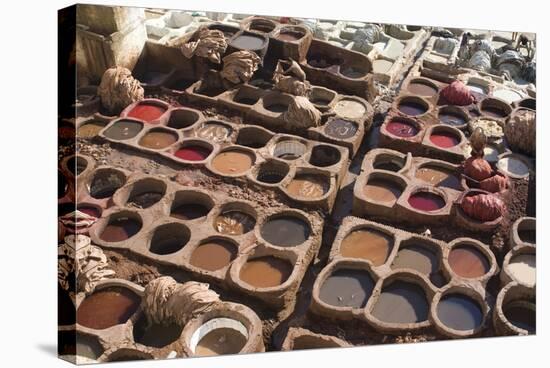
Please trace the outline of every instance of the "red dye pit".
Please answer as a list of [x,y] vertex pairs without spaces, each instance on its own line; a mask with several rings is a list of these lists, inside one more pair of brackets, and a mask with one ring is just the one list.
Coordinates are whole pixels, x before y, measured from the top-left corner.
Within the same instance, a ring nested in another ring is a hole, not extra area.
[[449,148],[455,146],[459,143],[459,139],[454,135],[449,133],[433,133],[430,137],[430,141],[435,145],[442,148]]
[[135,118],[147,121],[147,122],[151,122],[161,117],[166,110],[165,108],[154,104],[141,103],[135,106],[128,114],[129,117]]
[[438,210],[445,206],[445,201],[439,196],[435,194],[428,192],[419,192],[410,196],[408,200],[409,205],[414,208],[421,211],[430,212]]
[[392,134],[399,137],[413,137],[418,134],[418,129],[413,125],[402,121],[398,121],[394,120],[389,122],[386,126],[386,130]]
[[188,146],[180,149],[174,153],[175,156],[181,159],[189,161],[201,161],[207,158],[211,152],[209,149],[203,147],[197,146]]

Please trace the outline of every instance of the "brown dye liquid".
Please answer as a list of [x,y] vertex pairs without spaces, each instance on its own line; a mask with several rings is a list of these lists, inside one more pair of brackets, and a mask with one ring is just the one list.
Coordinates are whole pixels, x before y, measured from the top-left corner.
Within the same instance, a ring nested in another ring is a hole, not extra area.
[[223,174],[234,175],[241,174],[245,172],[252,167],[254,159],[252,154],[244,151],[231,150],[220,153],[213,158],[212,163],[212,167],[218,171]]
[[264,39],[262,38],[250,35],[240,35],[231,42],[231,46],[239,49],[248,50],[256,50],[261,48],[264,44]]
[[319,176],[313,175],[297,175],[289,184],[287,187],[288,192],[293,195],[300,197],[313,198],[318,198],[323,196],[328,190],[329,185],[324,178]]
[[351,269],[340,269],[332,273],[324,282],[321,287],[319,296],[321,300],[328,304],[339,307],[344,307],[361,308],[365,306],[372,293],[374,286],[374,281],[367,271]]
[[428,276],[437,272],[439,268],[439,261],[437,255],[432,251],[426,247],[419,245],[413,245],[406,247],[399,250],[391,266],[392,269],[410,268]]
[[151,191],[149,192],[145,192],[132,195],[128,200],[127,203],[129,205],[145,209],[150,207],[159,201],[163,197],[164,193]]
[[368,181],[368,182],[364,189],[364,193],[367,198],[386,203],[391,204],[395,203],[403,191],[399,185],[391,181],[380,179],[373,179]]
[[519,301],[513,301],[504,307],[504,314],[507,320],[515,326],[522,329],[527,330],[530,335],[536,332],[536,311],[532,303],[533,309],[523,304],[525,302]]
[[425,166],[418,169],[415,174],[415,177],[434,186],[439,187],[445,187],[458,190],[461,190],[461,185],[459,177],[454,174],[449,170],[448,170],[434,166]]
[[393,247],[393,241],[392,237],[378,230],[368,229],[370,230],[356,230],[347,235],[342,242],[340,251],[341,255],[345,257],[366,259],[372,262],[373,266],[379,266],[385,263]]
[[233,235],[239,235],[247,233],[253,229],[256,223],[255,219],[251,216],[243,212],[237,211],[228,211],[219,215],[216,219],[214,225],[215,228],[219,233]]
[[238,354],[247,342],[247,338],[238,331],[230,328],[219,328],[211,331],[204,336],[198,343],[195,349],[195,355],[200,356],[211,356],[227,354]]
[[132,121],[126,120],[122,120],[117,122],[111,126],[104,132],[105,136],[111,139],[118,140],[125,140],[133,138],[141,131],[143,127],[143,123]]
[[372,315],[381,321],[391,323],[415,323],[427,320],[429,307],[424,290],[418,285],[403,281],[398,280],[385,287],[384,287],[372,310]]
[[481,325],[483,317],[481,309],[477,302],[466,296],[458,294],[451,294],[443,297],[437,305],[437,315],[443,324],[455,330],[469,330],[474,329]]
[[462,277],[469,278],[474,278],[484,276],[489,270],[489,263],[485,256],[477,249],[471,246],[459,246],[452,249],[449,255],[448,261],[451,268],[455,273]]
[[357,125],[353,122],[341,119],[337,119],[331,121],[325,125],[325,133],[330,136],[334,138],[343,139],[347,139],[353,137],[356,133],[358,129]]
[[481,110],[484,115],[495,118],[503,118],[507,116],[507,114],[501,109],[497,107],[486,107]]
[[97,136],[99,133],[106,125],[105,123],[94,121],[87,123],[79,127],[77,131],[77,136],[80,138],[91,138]]
[[98,330],[105,329],[116,325],[125,323],[135,312],[139,307],[141,300],[139,296],[129,289],[118,287],[111,287],[94,292],[92,295],[85,298],[77,310],[77,323],[86,327]]
[[285,247],[290,246],[296,246],[305,242],[309,237],[311,231],[309,225],[304,221],[298,218],[290,216],[280,216],[269,220],[261,227],[261,234],[263,238],[272,244]]
[[199,268],[211,271],[216,271],[226,266],[235,259],[237,253],[237,249],[235,245],[229,242],[220,240],[213,240],[199,245],[194,251],[191,256],[190,261],[191,264]]
[[520,240],[533,244],[536,244],[536,230],[518,230],[518,233]]
[[242,267],[239,276],[241,280],[255,287],[261,288],[274,287],[283,284],[289,277],[292,271],[292,266],[288,261],[271,256],[264,256],[247,261]]
[[210,210],[205,206],[201,204],[195,203],[185,203],[175,207],[171,211],[170,216],[176,218],[183,220],[191,220],[203,217],[207,215]]
[[284,41],[296,41],[302,38],[304,36],[303,35],[297,32],[280,32],[275,38]]
[[122,217],[110,221],[103,231],[100,236],[101,239],[108,242],[117,242],[121,241],[126,240],[138,233],[142,226],[140,222],[134,219],[126,217]]
[[435,95],[438,91],[437,89],[425,83],[419,82],[413,82],[408,85],[407,90],[413,94],[430,97]]
[[153,149],[162,149],[167,147],[171,145],[177,141],[177,136],[171,133],[158,131],[154,131],[148,133],[140,139],[139,144],[141,146]]
[[174,323],[163,324],[153,323],[149,323],[146,316],[142,314],[134,326],[133,331],[133,335],[136,342],[150,347],[161,348],[166,346],[178,340],[182,333],[183,327]]

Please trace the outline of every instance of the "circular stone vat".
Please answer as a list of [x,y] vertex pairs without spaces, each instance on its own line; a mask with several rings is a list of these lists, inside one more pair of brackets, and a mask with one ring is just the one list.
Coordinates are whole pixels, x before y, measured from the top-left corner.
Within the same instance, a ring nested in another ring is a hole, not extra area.
[[359,68],[357,65],[355,66],[342,65],[340,69],[340,73],[344,76],[349,78],[354,79],[362,78],[366,76],[367,72],[364,68]]
[[279,30],[279,31],[275,36],[276,39],[283,41],[290,42],[294,42],[299,40],[305,36],[305,32],[299,28],[297,27],[284,27]]
[[96,170],[88,189],[91,196],[96,199],[103,199],[112,197],[115,192],[126,183],[126,178],[124,174],[120,171],[114,169],[106,168]]
[[306,145],[296,140],[280,140],[275,146],[273,150],[273,156],[288,161],[295,160],[301,157],[306,151]]
[[240,235],[245,234],[252,230],[256,223],[255,217],[247,213],[239,210],[228,209],[221,212],[215,220],[214,223],[214,227],[216,231],[223,234],[234,235]]
[[436,165],[427,164],[417,169],[414,176],[424,182],[428,183],[436,187],[444,187],[453,189],[458,190],[462,190],[461,180],[452,170]]
[[150,354],[136,349],[128,348],[123,348],[119,349],[108,356],[106,359],[107,362],[119,362],[139,360],[151,360],[155,358]]
[[191,126],[198,121],[199,117],[198,113],[190,110],[184,109],[175,109],[171,111],[170,116],[168,120],[167,126],[176,129],[183,129],[187,128]]
[[477,93],[481,95],[486,95],[487,93],[487,87],[481,84],[473,82],[468,82],[467,84],[467,88],[472,92]]
[[393,65],[393,61],[382,59],[377,59],[375,60],[374,60],[372,65],[374,74],[375,73],[382,73],[380,74],[386,73],[390,70]]
[[388,258],[394,245],[394,237],[378,230],[369,228],[362,228],[350,232],[342,241],[340,248],[340,254],[344,257],[365,259],[370,261],[375,266],[380,266],[384,264]]
[[213,200],[206,194],[200,192],[186,191],[177,191],[171,206],[170,216],[182,220],[195,220],[207,216],[211,209],[213,208],[214,204]]
[[369,178],[366,185],[363,190],[364,195],[369,199],[389,205],[395,204],[397,200],[403,192],[403,185],[398,183],[392,179],[376,178]]
[[143,123],[138,121],[122,119],[117,121],[106,129],[103,134],[108,138],[114,140],[126,140],[134,138],[143,128]]
[[160,118],[168,109],[163,105],[151,102],[141,102],[136,105],[128,112],[127,116],[129,117],[151,122]]
[[356,100],[343,98],[337,102],[333,108],[333,112],[337,115],[343,118],[352,119],[359,119],[363,117],[367,110],[364,104]]
[[480,107],[481,113],[489,117],[501,119],[509,116],[512,110],[510,106],[504,102],[499,100],[490,98],[486,98],[481,102]]
[[162,149],[167,147],[173,144],[178,140],[178,136],[174,133],[166,130],[155,129],[148,132],[140,139],[139,144],[140,146],[152,149]]
[[162,199],[166,192],[166,184],[162,181],[150,178],[137,181],[133,184],[130,193],[126,202],[126,205],[144,209],[148,208],[159,202]]
[[96,120],[92,120],[81,125],[77,130],[77,137],[82,138],[92,138],[98,135],[101,130],[107,125],[107,123]]
[[239,274],[240,279],[255,288],[266,288],[278,286],[282,284],[288,279],[292,272],[293,266],[289,261],[273,256],[264,256],[248,260],[242,267]]
[[341,154],[339,150],[334,147],[326,145],[315,145],[312,149],[309,161],[310,164],[319,167],[328,167],[334,165],[339,162],[341,158]]
[[431,143],[437,147],[445,149],[454,147],[459,144],[461,140],[459,136],[455,133],[447,131],[432,131],[429,138]]
[[520,283],[526,285],[530,286],[534,286],[536,282],[536,255],[532,253],[521,253],[512,257],[509,262],[506,268],[509,274],[516,280]]
[[141,220],[137,214],[127,213],[122,212],[110,216],[107,224],[99,236],[101,240],[108,242],[117,242],[124,241],[132,237],[140,231],[142,227],[142,223]]
[[76,209],[81,212],[93,217],[100,218],[102,213],[102,211],[101,207],[95,205],[79,203]]
[[447,125],[458,127],[463,126],[467,123],[469,119],[467,114],[458,108],[454,106],[444,106],[439,109],[438,113],[438,117],[441,123]]
[[513,177],[518,178],[526,177],[529,175],[530,167],[526,164],[524,160],[520,159],[519,156],[511,155],[507,155],[499,159],[497,163],[497,167],[505,173]]
[[536,244],[536,223],[534,219],[530,218],[523,218],[517,222],[517,233],[520,241],[532,244]]
[[146,346],[157,348],[162,348],[171,344],[178,340],[182,334],[183,327],[175,323],[171,322],[161,324],[148,321],[146,315],[142,313],[136,322],[133,327],[133,335],[135,342],[139,343]]
[[384,170],[393,172],[397,172],[401,170],[405,165],[405,158],[389,154],[381,154],[377,155],[373,161],[373,168],[379,170]]
[[330,187],[330,183],[327,177],[322,175],[310,174],[297,174],[289,183],[286,188],[289,194],[298,197],[312,199],[319,198],[326,194]]
[[431,192],[423,191],[419,191],[414,193],[408,198],[408,202],[411,207],[417,210],[426,212],[430,212],[437,211],[445,207],[446,201],[439,195]]
[[241,149],[228,149],[217,154],[211,161],[211,166],[217,171],[226,175],[240,175],[248,171],[252,167],[255,162],[255,155],[251,152]]
[[250,22],[249,29],[252,30],[257,31],[265,33],[269,33],[275,29],[276,25],[273,21],[266,19],[254,19]]
[[88,162],[85,158],[77,156],[71,156],[73,157],[69,158],[66,164],[67,168],[74,176],[78,176],[83,172],[85,171],[88,166]]
[[413,269],[427,276],[431,279],[437,275],[440,265],[440,258],[435,250],[431,247],[416,240],[413,240],[406,243],[402,243],[391,265],[391,269]]
[[493,95],[494,97],[499,98],[505,101],[510,104],[511,104],[522,99],[523,97],[521,94],[515,91],[508,89],[498,89],[493,91]]
[[216,122],[206,122],[197,132],[197,136],[204,139],[208,141],[212,141],[218,143],[225,141],[229,137],[233,131],[231,127],[225,124],[220,123]]
[[481,308],[477,302],[468,296],[454,293],[443,296],[437,306],[437,316],[442,323],[449,328],[460,331],[474,330],[481,326],[483,319],[483,313]]
[[239,130],[236,141],[236,144],[256,149],[264,147],[272,137],[272,134],[267,131],[263,129],[252,127],[244,127]]
[[299,245],[308,240],[311,230],[309,223],[302,219],[292,215],[273,215],[261,226],[260,233],[263,239],[276,246],[291,247]]
[[77,310],[77,323],[82,326],[97,330],[102,330],[117,325],[126,323],[137,310],[141,302],[141,297],[129,289],[124,287],[108,287],[96,291],[84,299]]
[[173,155],[183,160],[195,162],[205,160],[212,152],[213,148],[209,144],[205,143],[199,143],[192,141],[183,144]]
[[153,254],[164,255],[172,254],[183,248],[188,242],[190,238],[190,230],[185,225],[177,223],[169,223],[158,226],[154,231],[150,242],[149,249]]
[[428,316],[429,307],[425,291],[418,285],[408,282],[399,280],[395,280],[388,285],[383,287],[381,292],[372,309],[371,314],[380,321],[388,323],[393,323],[406,324],[423,322],[427,320]]
[[271,160],[261,164],[257,173],[256,178],[260,182],[268,184],[276,184],[280,182],[285,178],[289,171],[289,166],[284,163]]
[[230,241],[222,239],[212,238],[201,243],[192,253],[190,259],[190,264],[201,269],[212,271],[216,271],[227,266],[235,259],[238,252],[238,246]]
[[419,129],[415,123],[409,122],[405,120],[397,119],[393,119],[387,123],[385,127],[386,131],[393,135],[397,137],[404,138],[411,138],[415,136],[419,133]]
[[473,245],[464,244],[453,247],[449,254],[448,261],[449,265],[455,274],[461,277],[468,278],[476,278],[481,277],[487,273],[490,269],[489,261],[486,256]]
[[421,96],[430,97],[434,96],[438,93],[438,89],[436,85],[428,80],[424,79],[414,79],[410,81],[407,87],[407,91],[413,94]]
[[518,328],[525,330],[530,334],[536,333],[536,304],[530,301],[526,300],[513,300],[503,306],[503,310],[505,318],[513,325]]
[[324,88],[320,87],[312,87],[309,97],[310,102],[318,107],[327,108],[337,95],[334,92]]
[[340,119],[335,119],[330,121],[326,124],[324,128],[324,132],[329,136],[333,138],[340,139],[348,139],[352,137],[357,133],[358,127],[357,123],[351,121]]
[[399,102],[397,106],[398,110],[403,113],[410,116],[418,116],[423,114],[427,112],[429,108],[428,103],[421,99],[417,97],[403,97]]
[[248,340],[248,332],[244,324],[236,320],[228,318],[214,318],[200,326],[192,335],[190,341],[190,347],[195,356],[212,356],[230,354],[238,354],[246,344]]
[[536,99],[530,98],[526,98],[522,100],[518,103],[519,108],[520,107],[527,108],[529,109],[536,110]]
[[365,270],[351,269],[343,269],[334,270],[324,281],[320,288],[319,294],[319,298],[325,303],[333,306],[340,307],[363,308],[366,304],[372,293],[374,286],[374,281],[369,273]]

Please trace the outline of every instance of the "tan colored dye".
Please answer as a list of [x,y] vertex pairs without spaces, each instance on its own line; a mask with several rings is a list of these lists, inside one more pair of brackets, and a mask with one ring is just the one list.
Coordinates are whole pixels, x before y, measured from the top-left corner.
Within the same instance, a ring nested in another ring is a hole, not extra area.
[[390,181],[383,180],[379,179],[375,179],[368,182],[364,189],[364,193],[367,198],[373,199],[377,201],[386,203],[391,204],[395,203],[402,192],[402,190],[397,184]]
[[231,151],[226,151],[219,154],[212,160],[212,165],[215,169],[221,173],[226,174],[232,175],[241,174],[247,171],[253,164],[253,156],[248,152],[233,150],[229,150]]
[[390,253],[393,246],[392,238],[388,235],[379,231],[371,229],[366,229],[362,230],[356,230],[346,236],[342,242],[340,251],[341,255],[345,257],[366,259],[372,262],[373,266],[379,266],[385,263]]
[[200,356],[213,356],[227,354],[235,354],[241,351],[241,350],[245,345],[247,341],[246,337],[236,330],[229,328],[217,328],[208,333],[200,340],[195,349],[195,355]]
[[250,260],[243,265],[239,276],[241,280],[255,287],[262,288],[278,286],[285,282],[291,274],[292,270],[290,263],[282,259],[270,256],[266,256]]
[[287,187],[288,192],[294,195],[299,197],[314,198],[318,198],[323,196],[328,190],[328,186],[326,182],[319,177],[314,175],[298,175],[291,181]]
[[421,168],[416,171],[415,177],[434,186],[442,187],[446,187],[459,190],[461,189],[460,184],[460,179],[450,171],[442,168],[438,168],[431,166],[426,166]]

